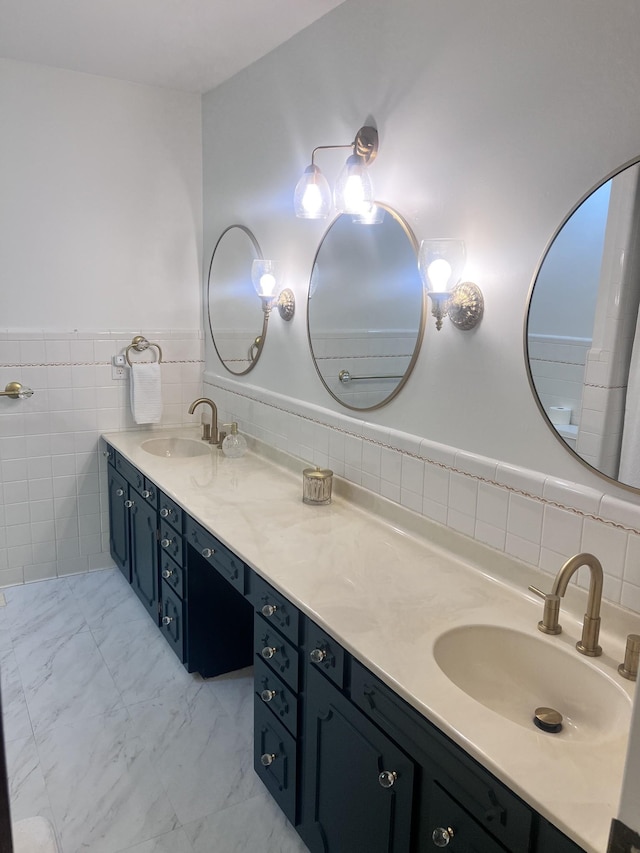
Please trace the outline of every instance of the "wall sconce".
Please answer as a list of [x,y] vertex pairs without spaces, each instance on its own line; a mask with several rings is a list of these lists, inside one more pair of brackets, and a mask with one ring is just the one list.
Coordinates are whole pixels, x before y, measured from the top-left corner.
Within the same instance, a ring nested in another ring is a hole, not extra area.
[[461,330],[472,330],[481,320],[484,308],[484,300],[480,288],[472,282],[460,282],[466,259],[466,253],[464,241],[456,239],[442,238],[444,239],[423,240],[420,245],[418,263],[420,273],[426,292],[432,303],[432,313],[436,320],[436,328],[440,331],[444,317],[448,316],[452,323]]
[[262,302],[262,307],[267,320],[275,304],[280,315],[286,321],[292,320],[295,310],[295,296],[291,289],[283,289],[276,298],[275,294],[277,283],[277,265],[275,261],[264,259],[255,259],[252,263],[251,276],[253,285]]
[[294,208],[297,217],[309,219],[324,219],[329,215],[331,208],[331,192],[328,182],[314,161],[317,150],[352,148],[352,153],[347,159],[334,187],[334,205],[338,212],[360,215],[371,209],[373,202],[373,189],[367,167],[376,157],[378,150],[378,129],[368,126],[364,126],[359,129],[353,142],[345,145],[317,146],[312,153],[311,163],[306,169],[296,186],[294,194]]

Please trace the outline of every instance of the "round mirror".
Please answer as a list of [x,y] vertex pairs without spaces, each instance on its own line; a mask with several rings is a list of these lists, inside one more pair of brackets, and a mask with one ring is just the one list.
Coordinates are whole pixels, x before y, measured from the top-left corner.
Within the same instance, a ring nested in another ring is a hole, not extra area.
[[633,162],[599,185],[570,213],[556,233],[540,265],[531,292],[525,328],[525,345],[530,382],[539,406],[551,428],[570,450],[596,471],[622,485],[640,490],[640,329],[637,316],[640,302],[640,161]]
[[260,248],[252,232],[242,225],[232,225],[222,232],[213,250],[209,269],[206,298],[209,326],[213,343],[220,360],[228,371],[237,375],[244,375],[255,366],[261,353],[266,333],[265,315],[252,283],[251,272],[253,260],[263,258]]
[[425,308],[425,296],[417,265],[417,241],[408,225],[397,212],[378,203],[375,216],[365,221],[352,215],[342,214],[333,221],[324,236],[315,257],[310,283],[307,307],[307,324],[310,347],[318,374],[331,395],[347,408],[365,410],[378,408],[393,398],[405,383],[417,358],[423,335]]

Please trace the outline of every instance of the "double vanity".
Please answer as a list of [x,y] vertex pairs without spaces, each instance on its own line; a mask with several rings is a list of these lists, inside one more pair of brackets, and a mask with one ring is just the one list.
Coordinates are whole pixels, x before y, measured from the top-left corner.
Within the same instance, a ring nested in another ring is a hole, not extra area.
[[[185,667],[208,677],[253,664],[255,676],[255,769],[312,853],[410,853],[442,847],[476,853],[604,853],[620,793],[634,685],[617,674],[628,633],[638,633],[640,616],[603,604],[600,658],[587,658],[575,651],[587,597],[572,587],[561,601],[563,633],[548,637],[537,630],[543,603],[526,591],[529,584],[550,588],[550,578],[344,481],[335,482],[333,503],[321,507],[302,503],[302,462],[255,443],[243,458],[228,458],[189,429],[121,432],[106,435],[112,555]],[[543,732],[532,723],[538,706],[551,706],[564,716],[561,732]]]

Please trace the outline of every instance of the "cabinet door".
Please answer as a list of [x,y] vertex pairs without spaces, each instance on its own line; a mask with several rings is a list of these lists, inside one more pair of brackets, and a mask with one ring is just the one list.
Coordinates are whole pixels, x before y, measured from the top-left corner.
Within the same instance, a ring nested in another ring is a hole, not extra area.
[[130,517],[131,567],[132,587],[154,620],[158,625],[159,581],[157,546],[157,514],[155,508],[147,503],[138,493],[131,489],[130,494]]
[[414,792],[414,769],[412,761],[391,741],[363,715],[321,674],[308,667],[305,706],[304,737],[302,824],[299,831],[312,853],[353,853],[360,850],[369,853],[409,853],[411,840],[412,803]]
[[161,581],[161,617],[160,628],[163,635],[182,663],[185,663],[185,618],[184,603],[166,583]]
[[124,505],[128,498],[128,483],[115,469],[110,463],[108,467],[108,499],[110,526],[110,552],[112,558],[130,584],[131,580],[131,570],[129,540],[129,509]]

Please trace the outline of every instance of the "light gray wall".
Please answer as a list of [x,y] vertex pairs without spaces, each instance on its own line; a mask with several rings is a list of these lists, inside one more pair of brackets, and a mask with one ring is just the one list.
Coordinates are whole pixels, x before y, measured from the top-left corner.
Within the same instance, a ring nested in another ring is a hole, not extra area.
[[138,325],[147,329],[191,329],[201,324],[197,283],[201,277],[201,129],[200,96],[0,59],[0,113],[2,117],[0,233],[3,284],[0,290],[0,327],[4,329],[58,330],[119,329]]
[[[523,357],[523,322],[532,276],[556,228],[580,198],[614,169],[639,154],[640,124],[636,93],[640,90],[640,54],[637,49],[640,7],[634,0],[587,3],[582,0],[542,0],[534,4],[516,0],[433,0],[351,0],[204,99],[204,256],[231,221],[251,226],[267,255],[284,261],[287,285],[303,300],[314,255],[324,224],[294,219],[291,200],[294,186],[316,145],[349,142],[360,125],[374,121],[380,132],[381,150],[372,170],[377,198],[400,210],[419,237],[454,236],[466,239],[469,275],[483,287],[487,307],[481,326],[472,333],[462,334],[447,323],[439,335],[430,323],[415,372],[399,396],[379,412],[367,412],[367,420],[600,489],[604,482],[582,466],[552,437],[530,393]],[[261,361],[244,382],[340,412],[319,382],[309,355],[302,309],[290,325],[272,321]],[[638,784],[630,774],[621,819],[638,831]],[[344,158],[342,152],[321,152],[317,163],[333,181]],[[209,346],[207,362],[210,371],[225,376]],[[638,503],[637,497],[607,485],[608,493]]]
[[[555,229],[578,200],[613,169],[638,154],[640,119],[634,103],[640,68],[633,32],[640,10],[631,0],[586,5],[580,0],[546,0],[534,5],[506,0],[434,2],[427,8],[418,0],[351,0],[204,99],[205,257],[226,225],[239,220],[253,229],[265,253],[284,262],[287,285],[303,300],[315,251],[326,224],[294,218],[290,198],[315,145],[349,142],[362,122],[375,121],[380,131],[380,152],[371,170],[378,198],[400,210],[420,239],[431,236],[462,236],[467,242],[468,272],[482,286],[486,301],[485,317],[476,332],[461,334],[449,324],[438,334],[430,323],[413,379],[393,402],[370,419],[465,449],[539,470],[542,463],[557,475],[596,485],[600,484],[552,438],[530,394],[524,363],[522,332],[528,292],[535,269]],[[250,375],[252,383],[330,408],[334,405],[317,379],[308,352],[303,310],[291,325],[272,323],[260,363]],[[330,180],[334,180],[345,157],[339,152],[319,152],[318,163]],[[446,392],[447,406],[433,404]],[[296,371],[280,369],[294,360]],[[214,356],[208,366],[219,369]]]

